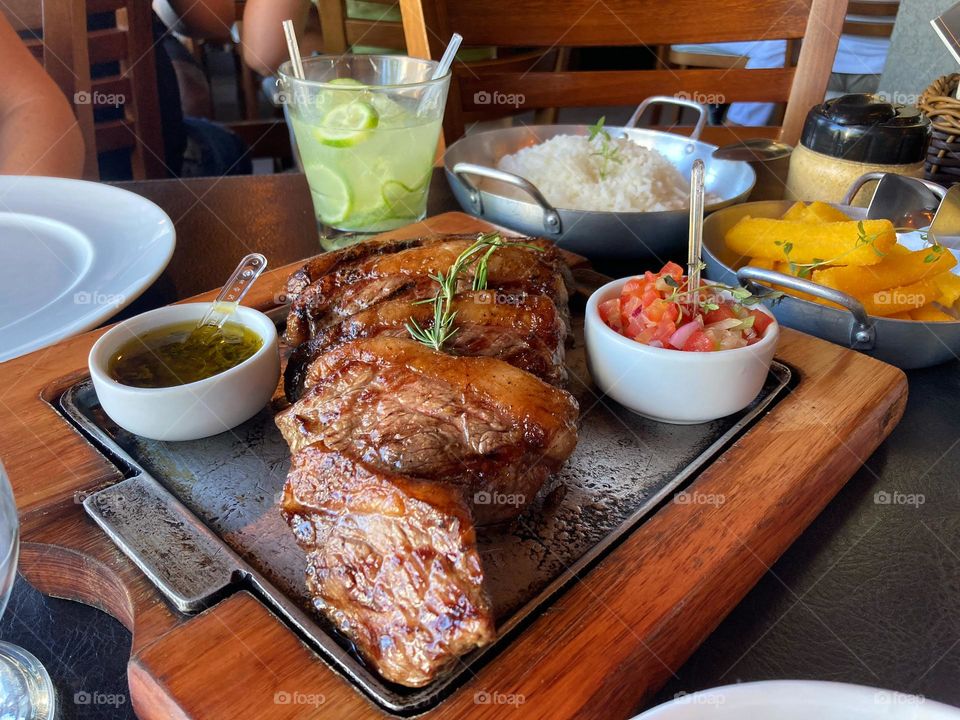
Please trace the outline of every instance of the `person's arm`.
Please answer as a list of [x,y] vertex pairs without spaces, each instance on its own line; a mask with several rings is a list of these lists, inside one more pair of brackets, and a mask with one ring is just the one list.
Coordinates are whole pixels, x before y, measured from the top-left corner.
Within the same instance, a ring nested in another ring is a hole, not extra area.
[[293,20],[301,52],[305,56],[322,48],[322,37],[316,28],[308,27],[311,4],[308,0],[247,0],[244,11],[241,38],[242,53],[245,64],[260,75],[268,76],[274,74],[281,64],[290,58],[281,24],[286,19]]
[[179,34],[191,37],[225,42],[231,39],[231,29],[235,19],[235,0],[154,0],[153,8],[167,26]]
[[82,176],[84,161],[84,144],[81,131],[69,104],[54,81],[50,78],[21,41],[2,13],[0,13],[0,174],[39,175],[78,178]]

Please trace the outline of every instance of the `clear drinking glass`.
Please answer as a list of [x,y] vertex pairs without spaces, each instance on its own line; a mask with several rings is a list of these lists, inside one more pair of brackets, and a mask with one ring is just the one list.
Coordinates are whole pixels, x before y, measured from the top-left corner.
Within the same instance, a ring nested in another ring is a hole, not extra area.
[[[23,649],[5,642],[0,642],[0,717],[4,720],[52,720],[55,715],[55,694],[49,675],[37,658]],[[5,610],[15,580],[19,546],[19,529],[18,516],[12,490],[2,464],[0,464],[0,617]]]
[[382,232],[423,219],[450,78],[450,74],[432,81],[437,62],[401,56],[348,55],[322,56],[303,59],[305,80],[294,78],[289,61],[280,67],[279,96],[294,134],[302,166],[309,184],[324,249],[335,249],[358,239],[358,234]]

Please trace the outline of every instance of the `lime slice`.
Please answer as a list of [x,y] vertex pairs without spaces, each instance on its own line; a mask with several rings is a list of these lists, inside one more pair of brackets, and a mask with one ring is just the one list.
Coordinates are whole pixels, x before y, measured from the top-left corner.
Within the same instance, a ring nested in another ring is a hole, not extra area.
[[[320,112],[321,116],[335,106],[341,104],[354,101],[358,96],[358,93],[345,90],[320,90],[317,94],[315,100],[316,109]],[[339,86],[345,88],[362,88],[367,86],[354,79],[346,78],[336,78],[328,82],[327,85]]]
[[354,87],[364,86],[364,84],[353,78],[347,77],[340,78],[331,79],[328,84],[332,85],[349,86],[356,86]]
[[379,120],[379,115],[374,107],[369,103],[361,101],[355,101],[342,105],[335,106],[326,113],[319,127],[314,128],[314,135],[321,143],[333,147],[352,147],[367,138],[372,130],[377,127]]
[[415,187],[411,187],[398,180],[388,180],[381,186],[381,195],[384,203],[389,209],[391,218],[413,218],[418,216],[424,187],[423,183]]
[[343,221],[351,211],[352,201],[350,189],[344,178],[325,166],[318,165],[306,168],[306,172],[316,213],[328,225],[335,225]]

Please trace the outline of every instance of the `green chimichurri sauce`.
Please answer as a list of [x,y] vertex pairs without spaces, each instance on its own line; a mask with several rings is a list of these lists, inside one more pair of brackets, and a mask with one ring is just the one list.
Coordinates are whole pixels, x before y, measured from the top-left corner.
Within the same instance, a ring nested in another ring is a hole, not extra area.
[[126,343],[111,357],[108,367],[110,377],[125,385],[142,388],[160,388],[181,385],[206,379],[238,365],[253,356],[263,345],[263,339],[249,328],[234,322],[228,322],[220,329],[209,326],[197,328],[195,320],[163,326],[132,339]]

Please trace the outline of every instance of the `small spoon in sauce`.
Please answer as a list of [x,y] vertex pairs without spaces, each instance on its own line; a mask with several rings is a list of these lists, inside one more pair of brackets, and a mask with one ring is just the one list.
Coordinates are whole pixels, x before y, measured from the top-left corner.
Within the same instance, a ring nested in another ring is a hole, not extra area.
[[235,366],[252,357],[263,346],[263,338],[241,323],[229,321],[236,312],[238,304],[267,265],[266,257],[254,252],[243,259],[199,323],[188,322],[160,327],[132,338],[115,352],[108,363],[109,375],[121,384],[142,388],[160,388],[186,384],[209,378]]
[[244,257],[225,284],[208,311],[197,324],[198,329],[208,325],[219,329],[234,313],[239,303],[251,288],[253,284],[267,266],[267,259],[261,253],[251,253]]

